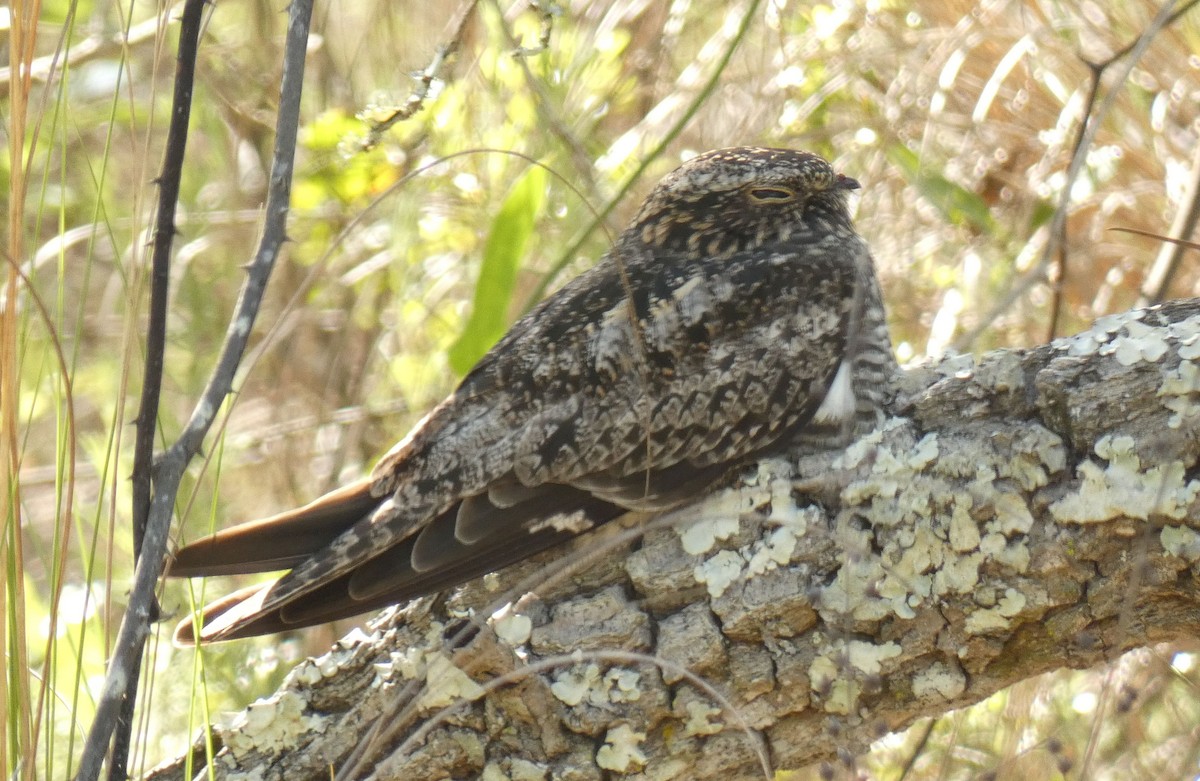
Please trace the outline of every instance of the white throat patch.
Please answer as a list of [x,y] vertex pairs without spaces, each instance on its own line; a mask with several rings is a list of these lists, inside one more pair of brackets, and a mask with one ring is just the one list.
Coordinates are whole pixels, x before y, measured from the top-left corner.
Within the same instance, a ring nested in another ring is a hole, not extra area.
[[813,417],[813,422],[820,424],[839,424],[851,418],[856,413],[857,401],[852,386],[850,361],[843,359],[824,399]]

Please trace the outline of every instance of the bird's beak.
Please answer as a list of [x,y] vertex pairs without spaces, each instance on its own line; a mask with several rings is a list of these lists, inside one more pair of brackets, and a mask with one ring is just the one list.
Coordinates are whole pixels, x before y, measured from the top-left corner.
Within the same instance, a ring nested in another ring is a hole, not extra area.
[[838,174],[836,179],[835,186],[838,189],[854,190],[861,188],[861,184],[855,179],[841,174]]

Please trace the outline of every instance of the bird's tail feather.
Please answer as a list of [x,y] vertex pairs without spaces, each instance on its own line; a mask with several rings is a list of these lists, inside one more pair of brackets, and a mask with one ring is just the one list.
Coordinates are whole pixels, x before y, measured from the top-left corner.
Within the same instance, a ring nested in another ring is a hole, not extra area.
[[326,546],[335,538],[367,515],[379,504],[380,500],[370,494],[370,480],[364,479],[327,494],[305,506],[260,520],[235,526],[181,548],[169,564],[167,574],[172,577],[191,577],[257,573],[281,570],[295,566]]

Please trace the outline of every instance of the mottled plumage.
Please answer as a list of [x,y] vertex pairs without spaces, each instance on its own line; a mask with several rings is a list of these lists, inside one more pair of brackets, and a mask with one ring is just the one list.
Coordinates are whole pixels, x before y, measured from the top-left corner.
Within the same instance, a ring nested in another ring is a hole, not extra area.
[[[846,191],[859,187],[815,155],[783,149],[733,148],[697,156],[661,181],[607,256],[516,323],[453,392],[380,461],[371,477],[286,514],[232,528],[179,550],[170,569],[175,577],[291,569],[276,582],[237,593],[205,608],[203,639],[228,639],[328,621],[420,596],[506,566],[626,512],[669,508],[701,492],[727,469],[755,454],[796,441],[824,447],[844,443],[851,430],[873,424],[893,361],[879,291],[866,243],[854,232],[846,206]],[[177,631],[177,642],[192,642],[194,628],[186,620]]]

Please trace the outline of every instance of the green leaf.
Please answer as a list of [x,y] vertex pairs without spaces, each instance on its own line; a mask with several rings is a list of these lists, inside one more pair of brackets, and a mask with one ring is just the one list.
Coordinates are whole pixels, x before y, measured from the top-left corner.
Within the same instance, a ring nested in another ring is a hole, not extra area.
[[968,225],[987,235],[995,235],[997,228],[986,201],[977,194],[958,185],[941,175],[922,168],[916,153],[902,145],[896,144],[889,149],[888,156],[904,173],[907,180],[915,186],[920,194],[940,211],[949,222],[958,225]]
[[485,246],[471,313],[462,333],[448,351],[449,365],[459,375],[465,375],[486,352],[505,332],[518,269],[536,220],[543,207],[546,182],[545,169],[532,165],[511,189],[492,224]]

